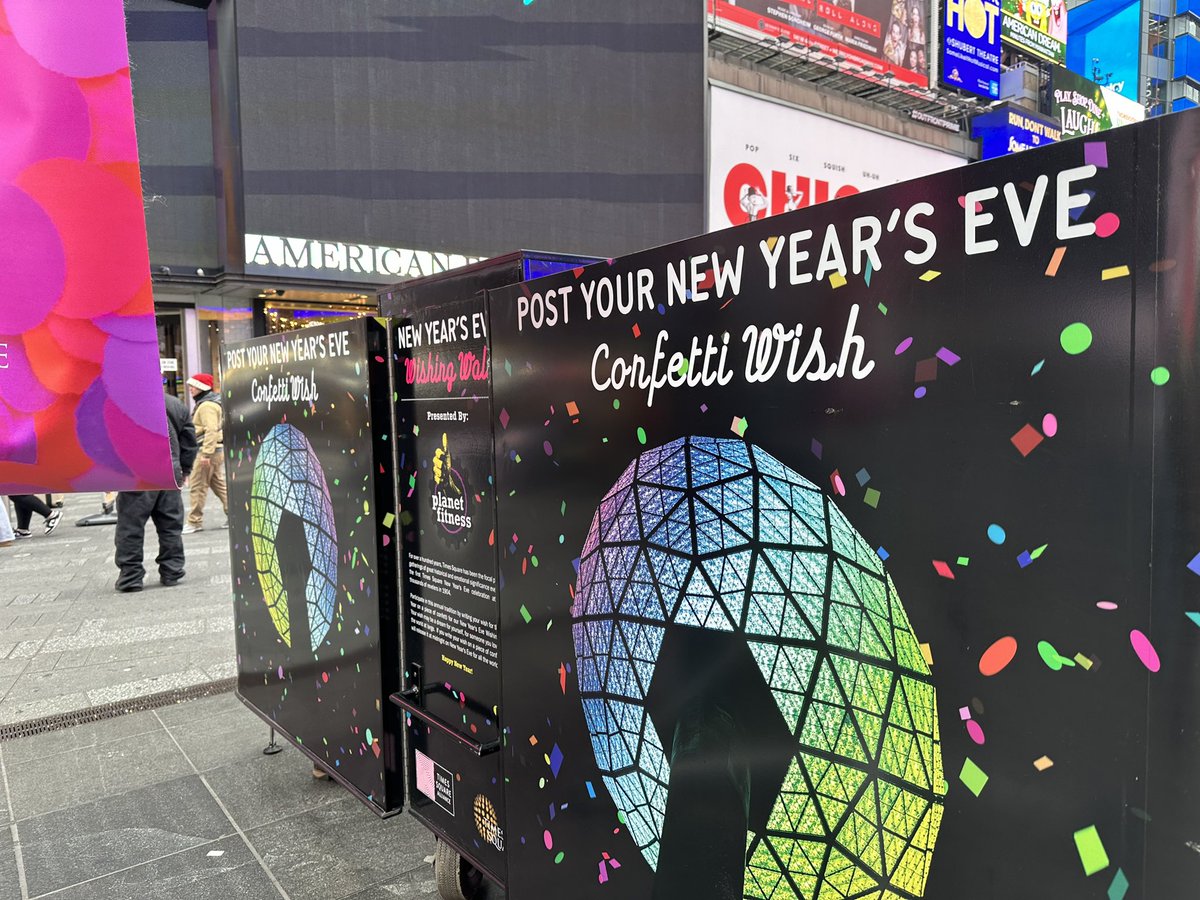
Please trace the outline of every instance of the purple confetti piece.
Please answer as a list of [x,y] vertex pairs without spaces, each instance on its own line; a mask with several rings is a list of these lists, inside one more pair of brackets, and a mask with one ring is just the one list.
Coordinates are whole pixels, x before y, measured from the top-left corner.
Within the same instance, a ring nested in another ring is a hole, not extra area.
[[941,347],[935,355],[949,366],[955,366],[962,358],[952,351],[945,347]]
[[558,744],[555,742],[550,755],[550,765],[553,776],[557,778],[564,760],[564,756]]

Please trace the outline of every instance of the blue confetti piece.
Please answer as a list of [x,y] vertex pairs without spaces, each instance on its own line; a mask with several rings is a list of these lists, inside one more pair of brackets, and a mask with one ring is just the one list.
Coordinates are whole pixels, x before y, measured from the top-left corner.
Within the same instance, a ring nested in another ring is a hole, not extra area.
[[873,274],[873,269],[872,264],[870,260],[868,260],[864,278],[866,285],[869,287],[871,283],[871,279]]
[[1036,376],[1042,369],[1046,361],[1043,359],[1036,364],[1031,371],[1030,376]]
[[884,547],[880,546],[877,550],[877,554],[882,561],[886,561],[890,556],[888,552]]
[[1033,559],[1028,551],[1023,551],[1017,558],[1017,562],[1022,569],[1028,566],[1032,563]]
[[1107,894],[1109,900],[1124,900],[1130,885],[1129,881],[1121,869],[1118,869],[1111,884],[1108,889]]
[[1200,612],[1187,612],[1186,614],[1189,619],[1200,628]]
[[564,760],[564,756],[557,742],[552,749],[550,756],[550,765],[553,776],[557,778]]
[[1200,552],[1187,564],[1187,568],[1197,575],[1200,575]]
[[585,781],[585,785],[589,795],[590,799],[596,799],[596,793],[594,787],[590,781]]
[[860,487],[864,487],[870,480],[869,472],[864,467],[856,473],[856,478]]

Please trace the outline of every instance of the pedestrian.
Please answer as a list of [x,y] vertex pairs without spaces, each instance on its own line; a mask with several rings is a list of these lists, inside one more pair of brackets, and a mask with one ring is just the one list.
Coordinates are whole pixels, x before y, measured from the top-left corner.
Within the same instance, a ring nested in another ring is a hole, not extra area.
[[12,545],[14,541],[14,534],[9,517],[6,499],[0,495],[0,547],[7,547]]
[[210,486],[228,514],[223,448],[223,409],[220,394],[215,391],[213,377],[205,373],[199,373],[188,379],[187,384],[194,403],[192,418],[199,450],[189,483],[190,497],[190,510],[183,534],[190,534],[203,530],[203,513]]
[[[184,546],[182,538],[184,513],[181,490],[178,486],[175,490],[120,492],[117,498],[116,554],[115,561],[120,573],[114,588],[119,592],[142,591],[144,578],[143,549],[146,521],[153,518],[158,536],[159,553],[156,559],[162,584],[169,587],[178,584],[184,578]],[[191,471],[197,452],[195,433],[184,402],[173,396],[165,395],[171,454],[176,484],[181,486]]]
[[45,521],[44,530],[46,534],[52,533],[57,527],[62,515],[62,510],[53,508],[44,502],[40,497],[30,494],[9,495],[16,512],[16,527],[13,532],[17,538],[27,538],[31,536],[31,523],[34,512],[42,517]]

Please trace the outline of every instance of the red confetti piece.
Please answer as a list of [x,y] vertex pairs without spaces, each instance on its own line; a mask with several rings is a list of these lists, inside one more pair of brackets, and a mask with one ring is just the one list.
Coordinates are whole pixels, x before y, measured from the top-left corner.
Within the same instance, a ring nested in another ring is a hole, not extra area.
[[955,577],[951,568],[946,562],[939,560],[933,560],[932,564],[939,575],[950,580],[955,580]]
[[1027,457],[1044,439],[1042,434],[1035,429],[1032,425],[1027,424],[1009,439],[1023,457]]
[[1005,636],[993,643],[983,654],[979,663],[979,670],[983,676],[990,677],[997,675],[1009,665],[1015,657],[1018,647],[1016,639],[1010,636]]

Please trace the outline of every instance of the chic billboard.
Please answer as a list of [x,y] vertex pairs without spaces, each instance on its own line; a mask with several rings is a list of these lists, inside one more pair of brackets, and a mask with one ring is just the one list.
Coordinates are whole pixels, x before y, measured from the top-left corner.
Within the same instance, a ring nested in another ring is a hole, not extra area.
[[964,160],[952,155],[784,105],[715,86],[712,90],[711,106],[708,229],[713,230],[752,221],[961,165]]

